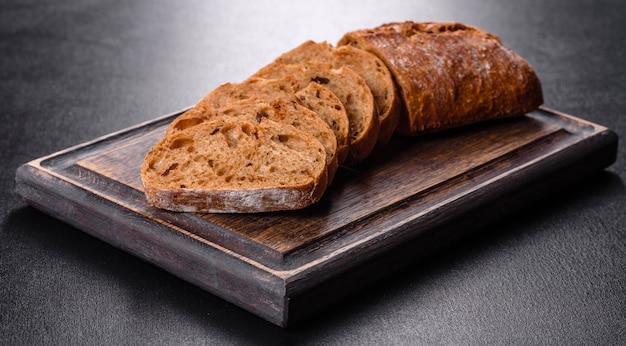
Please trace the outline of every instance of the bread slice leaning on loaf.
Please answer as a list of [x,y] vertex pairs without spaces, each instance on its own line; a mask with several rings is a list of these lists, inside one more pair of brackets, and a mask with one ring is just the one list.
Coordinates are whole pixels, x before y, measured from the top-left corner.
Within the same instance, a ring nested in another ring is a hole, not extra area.
[[335,69],[346,66],[361,76],[373,94],[380,125],[379,142],[386,143],[390,140],[397,126],[401,110],[401,100],[390,71],[382,61],[372,53],[348,45],[338,47],[334,47],[327,42],[315,42],[309,40],[278,57],[272,64],[295,64],[310,61],[321,61],[331,63]]
[[443,130],[481,121],[526,113],[536,109],[543,103],[541,84],[533,69],[523,58],[504,46],[499,38],[480,29],[458,23],[434,22],[417,23],[411,22],[385,24],[372,29],[358,30],[346,34],[338,41],[338,46],[351,45],[373,53],[383,61],[391,71],[401,92],[405,107],[405,111],[398,126],[397,132],[403,135],[412,135]]
[[179,212],[245,213],[301,209],[314,203],[321,198],[327,186],[326,154],[323,145],[311,135],[289,125],[266,119],[253,122],[230,118],[217,118],[191,127],[164,138],[147,153],[141,168],[141,176],[148,202],[156,207]]

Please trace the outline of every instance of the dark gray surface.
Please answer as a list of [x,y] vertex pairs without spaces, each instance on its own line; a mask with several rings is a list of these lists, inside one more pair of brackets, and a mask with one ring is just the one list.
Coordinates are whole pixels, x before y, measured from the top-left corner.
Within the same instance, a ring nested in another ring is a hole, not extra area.
[[[331,1],[302,2],[192,1],[2,1],[0,7],[0,141],[3,169],[1,174],[0,293],[0,344],[394,344],[626,344],[626,197],[625,180],[626,92],[626,1],[523,0],[514,2],[490,1],[360,1],[338,4]],[[220,83],[240,81],[279,54],[308,39],[336,42],[345,31],[406,19],[417,20],[455,20],[482,27],[500,36],[505,43],[530,61],[542,80],[547,106],[608,126],[620,136],[618,160],[612,167],[493,226],[468,241],[440,253],[293,328],[283,330],[170,275],[25,205],[14,193],[14,173],[21,163],[188,106]]]

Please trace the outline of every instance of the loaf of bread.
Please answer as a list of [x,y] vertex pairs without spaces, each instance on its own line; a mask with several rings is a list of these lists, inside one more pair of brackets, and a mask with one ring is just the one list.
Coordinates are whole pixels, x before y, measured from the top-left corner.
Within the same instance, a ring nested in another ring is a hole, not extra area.
[[432,22],[421,23],[404,22],[385,24],[373,29],[359,30],[345,34],[338,42],[338,46],[349,45],[371,52],[382,60],[390,69],[401,92],[405,107],[405,111],[396,131],[403,135],[412,135],[443,130],[472,123],[530,112],[543,103],[541,84],[532,68],[523,58],[504,46],[499,38],[480,29],[458,23]]
[[148,202],[157,207],[174,211],[243,213],[301,209],[318,201],[332,181],[339,164],[358,164],[369,156],[377,145],[383,151],[392,133],[409,136],[439,131],[477,122],[524,114],[534,110],[543,103],[541,83],[528,62],[502,44],[499,38],[482,30],[458,23],[429,22],[425,23],[403,22],[385,24],[373,29],[358,30],[345,34],[334,47],[327,43],[308,41],[277,58],[242,83],[225,83],[207,94],[192,108],[175,119],[168,127],[162,140],[152,147],[143,161],[141,175]]
[[[381,60],[369,52],[348,45],[339,47],[334,47],[326,42],[315,42],[309,40],[278,57],[272,64],[295,64],[310,61],[321,61],[331,63],[335,69],[346,66],[361,76],[373,94],[380,125],[379,136],[379,141],[386,144],[391,138],[397,126],[401,109],[401,100],[390,72]],[[265,71],[271,67],[264,67]]]
[[314,203],[320,199],[327,186],[326,154],[323,145],[311,135],[290,125],[263,118],[258,121],[218,117],[180,131],[165,137],[148,152],[142,164],[141,173],[148,202],[157,207],[180,212],[213,212],[244,213],[299,209]]
[[302,63],[292,64],[272,63],[259,70],[253,77],[259,78],[276,78],[290,75],[299,80],[302,86],[307,85],[312,81],[322,85],[332,91],[343,104],[347,114],[350,126],[349,135],[349,150],[347,164],[355,164],[366,158],[373,150],[378,140],[379,130],[379,122],[372,92],[363,79],[356,73],[348,67],[343,67],[336,69],[329,63],[311,60]]

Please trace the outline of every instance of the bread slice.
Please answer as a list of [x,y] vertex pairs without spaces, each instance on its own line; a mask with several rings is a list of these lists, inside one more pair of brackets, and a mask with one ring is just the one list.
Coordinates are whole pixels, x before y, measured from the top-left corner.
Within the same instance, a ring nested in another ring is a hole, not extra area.
[[336,156],[339,164],[343,163],[347,158],[349,141],[349,120],[345,109],[342,103],[332,91],[314,82],[304,85],[298,80],[292,76],[283,76],[285,77],[268,79],[264,78],[250,78],[240,83],[225,83],[210,92],[197,103],[195,108],[187,111],[191,113],[200,112],[207,108],[219,108],[223,105],[237,100],[254,99],[270,102],[277,100],[288,102],[296,102],[313,111],[330,126],[335,135],[337,142]]
[[543,103],[542,89],[538,78],[528,62],[502,44],[499,38],[480,29],[458,23],[436,22],[417,23],[413,22],[402,22],[385,24],[373,29],[359,30],[345,34],[339,41],[338,45],[351,45],[373,53],[388,66],[401,92],[406,110],[400,121],[397,132],[408,136],[451,128],[486,120],[527,113],[535,109]]
[[350,125],[347,113],[343,104],[335,94],[327,88],[315,82],[310,82],[307,86],[296,92],[297,102],[305,107],[314,111],[328,124],[333,131],[337,139],[337,156],[339,164],[345,163],[349,153]]
[[363,79],[357,73],[345,66],[335,70],[331,63],[316,61],[307,61],[299,64],[284,64],[273,62],[259,70],[253,77],[259,78],[277,78],[288,75],[292,75],[299,80],[302,86],[307,85],[312,81],[316,82],[329,89],[340,99],[344,106],[350,123],[349,151],[347,164],[355,164],[364,159],[370,154],[377,142],[380,128],[372,93]]
[[168,127],[165,136],[170,136],[202,123],[219,117],[224,118],[237,118],[253,123],[266,119],[291,125],[300,130],[311,134],[324,146],[326,153],[326,162],[328,169],[328,177],[332,179],[338,167],[337,150],[337,140],[332,130],[316,113],[305,107],[291,101],[275,100],[269,103],[252,98],[222,104],[219,108],[209,105],[202,107],[196,107],[191,111],[186,112],[174,120]]
[[374,97],[380,125],[379,142],[385,143],[390,140],[397,126],[401,111],[401,100],[391,74],[387,67],[378,57],[368,52],[348,45],[346,46],[334,47],[327,42],[315,42],[309,40],[278,57],[274,63],[283,64],[294,64],[309,61],[322,61],[330,63],[336,68],[346,66],[361,76],[370,89]]
[[141,176],[148,201],[156,207],[181,212],[244,213],[299,209],[310,205],[320,199],[327,186],[326,154],[323,145],[311,135],[286,124],[262,118],[260,122],[251,122],[235,118],[216,118],[165,137],[152,147],[145,157],[141,170]]

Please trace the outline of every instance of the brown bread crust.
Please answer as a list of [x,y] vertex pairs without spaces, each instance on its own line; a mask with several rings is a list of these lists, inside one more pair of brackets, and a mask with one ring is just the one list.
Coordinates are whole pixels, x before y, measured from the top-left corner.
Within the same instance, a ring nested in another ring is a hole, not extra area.
[[409,136],[451,128],[486,120],[527,113],[535,109],[543,103],[542,89],[539,79],[528,62],[502,44],[499,38],[482,30],[458,23],[432,22],[419,23],[405,22],[385,24],[373,29],[353,31],[344,35],[337,45],[351,45],[373,53],[389,67],[401,92],[405,107],[405,111],[397,130],[399,134]]

